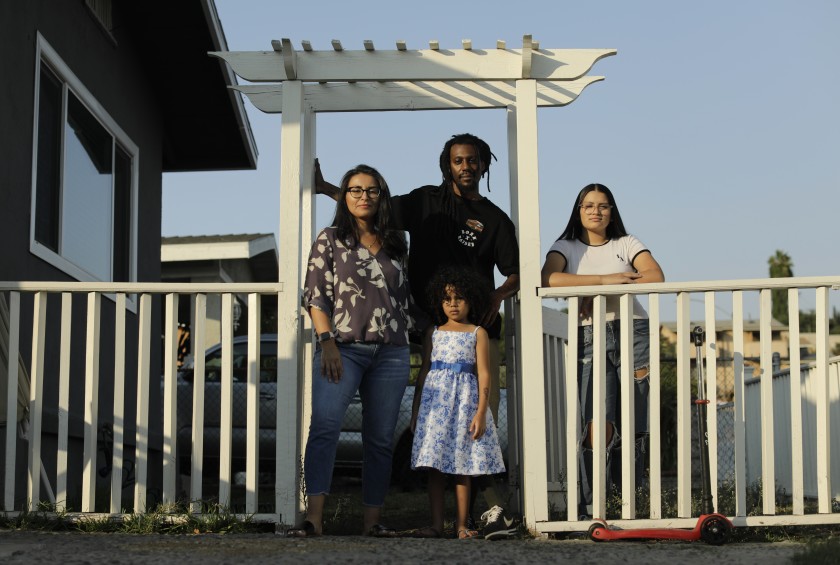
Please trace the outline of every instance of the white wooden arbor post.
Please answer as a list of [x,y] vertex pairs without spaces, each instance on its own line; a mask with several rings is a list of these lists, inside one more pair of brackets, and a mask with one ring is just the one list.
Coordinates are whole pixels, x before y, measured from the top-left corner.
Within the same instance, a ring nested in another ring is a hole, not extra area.
[[[315,51],[307,40],[302,42],[302,51],[295,51],[290,40],[272,41],[273,51],[211,53],[227,62],[236,74],[247,81],[279,84],[236,86],[263,113],[282,113],[281,140],[280,280],[286,289],[301,288],[305,257],[313,237],[311,172],[315,153],[315,114],[322,112],[507,108],[511,180],[511,208],[519,239],[521,292],[514,316],[517,321],[516,354],[520,398],[521,429],[516,430],[522,446],[521,495],[524,516],[529,528],[548,519],[542,328],[542,302],[535,291],[540,284],[540,250],[537,131],[537,108],[564,106],[574,101],[585,87],[604,78],[585,76],[598,60],[616,53],[615,49],[543,49],[529,36],[524,36],[522,49],[508,49],[502,40],[492,49],[473,49],[470,40],[463,40],[462,49],[441,49],[437,41],[430,42],[429,49],[410,50],[399,40],[395,50],[376,50],[372,41],[365,41],[363,50],[344,50],[339,40],[332,40],[332,50]],[[299,293],[289,291],[278,299],[278,450],[276,495],[278,522],[291,524],[302,509],[298,469],[309,411],[311,339],[305,334]],[[297,380],[282,379],[294,370]]]

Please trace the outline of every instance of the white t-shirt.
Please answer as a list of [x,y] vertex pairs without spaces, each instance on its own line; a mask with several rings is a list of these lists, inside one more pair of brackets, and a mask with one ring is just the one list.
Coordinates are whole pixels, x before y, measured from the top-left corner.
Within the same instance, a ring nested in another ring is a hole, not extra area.
[[[588,245],[579,240],[558,240],[553,244],[548,253],[560,253],[566,260],[565,272],[570,274],[587,275],[595,275],[610,274],[622,272],[635,272],[633,262],[640,253],[648,250],[634,235],[627,235],[615,240],[610,240],[603,244],[595,246]],[[608,296],[606,303],[606,318],[608,322],[619,318],[619,296]],[[634,296],[634,319],[647,319],[647,313]],[[590,317],[582,320],[581,325],[591,325],[592,319]]]

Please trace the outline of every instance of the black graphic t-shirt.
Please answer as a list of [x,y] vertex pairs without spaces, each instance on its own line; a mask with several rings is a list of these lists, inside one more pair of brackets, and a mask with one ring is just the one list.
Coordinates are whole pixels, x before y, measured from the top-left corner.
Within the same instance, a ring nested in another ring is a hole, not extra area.
[[[513,223],[504,211],[486,198],[475,201],[463,199],[455,195],[447,186],[424,186],[404,195],[392,197],[392,219],[396,228],[409,231],[410,241],[408,273],[414,302],[429,314],[430,309],[426,297],[426,286],[439,267],[452,264],[472,266],[478,274],[486,279],[491,288],[495,288],[494,267],[505,277],[518,273],[518,247]],[[498,317],[492,328],[487,328],[490,338],[499,338],[501,321]]]

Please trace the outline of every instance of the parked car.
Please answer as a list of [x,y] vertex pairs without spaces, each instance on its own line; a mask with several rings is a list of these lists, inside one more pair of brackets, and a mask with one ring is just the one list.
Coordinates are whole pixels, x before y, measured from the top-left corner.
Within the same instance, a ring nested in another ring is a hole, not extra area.
[[[259,436],[259,471],[272,476],[275,470],[277,374],[276,354],[277,348],[277,336],[273,334],[261,335],[260,354]],[[221,343],[208,349],[205,354],[204,419],[204,474],[207,481],[218,477],[220,447]],[[240,336],[233,339],[232,432],[232,473],[244,471],[246,458],[246,393],[248,336]],[[177,375],[177,434],[176,447],[180,473],[187,475],[191,473],[192,433],[192,407],[194,391],[193,367],[187,364]],[[406,488],[416,485],[418,476],[410,470],[412,435],[410,428],[411,412],[415,387],[409,384],[403,397],[394,437],[394,455],[392,480]],[[357,393],[349,406],[344,419],[338,445],[335,466],[336,471],[360,470],[362,466],[362,410],[361,399]],[[501,391],[499,436],[503,454],[507,452],[507,428],[506,389]]]

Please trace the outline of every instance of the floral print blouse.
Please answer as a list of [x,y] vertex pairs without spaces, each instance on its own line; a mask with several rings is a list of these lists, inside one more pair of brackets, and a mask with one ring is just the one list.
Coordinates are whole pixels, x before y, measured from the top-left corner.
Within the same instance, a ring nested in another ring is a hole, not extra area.
[[338,342],[371,342],[398,345],[408,345],[408,330],[414,326],[409,313],[410,291],[404,261],[391,258],[381,247],[378,253],[372,254],[365,247],[337,239],[335,227],[327,227],[321,231],[311,247],[305,282],[304,303],[307,309],[314,307],[327,313],[332,321],[334,334]]

